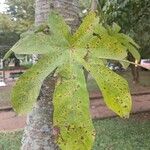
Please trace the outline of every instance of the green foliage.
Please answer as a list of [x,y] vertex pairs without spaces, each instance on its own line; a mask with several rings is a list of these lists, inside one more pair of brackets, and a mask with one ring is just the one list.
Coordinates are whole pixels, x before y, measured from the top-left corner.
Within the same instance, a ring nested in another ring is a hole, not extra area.
[[14,21],[12,21],[10,15],[8,15],[0,13],[0,58],[4,57],[5,53],[9,50],[12,45],[14,45],[19,38],[19,36],[15,31],[15,27],[16,25]]
[[15,132],[17,131],[7,132],[8,131],[4,132],[1,131],[0,134],[0,149],[3,150],[19,150],[21,146],[22,131],[19,131]]
[[150,35],[149,37],[150,31],[150,1],[148,0],[127,0],[123,1],[117,0],[99,0],[99,1],[101,5],[101,13],[103,13],[103,15],[104,21],[110,24],[113,22],[117,22],[121,27],[123,32],[130,35],[133,39],[137,41],[141,48],[139,51],[142,57],[145,58],[150,58],[150,51],[149,46],[150,48],[149,42],[150,44]]
[[0,13],[0,57],[3,57],[5,54],[9,49],[11,47],[18,41],[20,37],[19,37],[22,32],[24,32],[30,28],[34,21],[34,0],[13,0],[6,0],[5,2],[8,6],[7,11],[3,14],[4,13]]
[[34,21],[35,7],[34,9],[35,3],[35,1],[33,0],[6,0],[6,4],[8,5],[8,9],[7,10],[8,14],[10,14],[13,20],[15,17],[16,23],[17,21],[17,26],[16,28],[17,32],[22,33],[22,31],[26,31],[33,23]]
[[0,45],[8,45],[6,46],[14,45],[16,41],[17,41],[19,37],[17,33],[15,33],[16,24],[13,20],[12,22],[10,15],[8,15],[0,13],[0,43],[1,43]]
[[12,32],[13,31],[15,26],[14,26],[13,22],[9,16],[5,14],[0,13],[0,31],[3,32],[1,31],[5,32],[4,31]]
[[[38,96],[43,81],[48,75],[54,71],[58,78],[54,94],[54,126],[59,132],[56,139],[61,149],[65,150],[72,149],[76,150],[81,149],[90,150],[93,144],[94,138],[94,132],[92,122],[89,111],[89,100],[83,70],[84,66],[90,74],[93,76],[101,89],[107,106],[122,117],[128,117],[131,109],[131,98],[126,81],[114,73],[105,66],[104,63],[107,59],[113,59],[122,61],[126,58],[129,48],[124,45],[122,41],[118,40],[114,35],[122,35],[119,31],[119,26],[113,24],[112,30],[104,28],[99,22],[99,17],[94,12],[90,12],[74,35],[71,35],[69,27],[65,23],[63,19],[55,12],[52,12],[49,18],[48,25],[35,30],[30,34],[25,34],[22,38],[10,51],[14,51],[17,55],[23,53],[29,54],[33,53],[40,54],[44,54],[43,58],[28,71],[24,74],[21,77],[17,82],[12,93],[12,103],[15,110],[19,113],[24,113],[29,112],[35,103]],[[127,45],[136,46],[136,45],[130,38],[126,38]],[[27,40],[29,44],[28,46]]]
[[9,9],[8,7],[8,12],[10,12],[13,17],[16,18],[25,19],[34,20],[34,5],[35,7],[34,2],[35,4],[34,0],[18,0],[20,1],[16,0],[6,0],[6,2],[4,2],[8,5]]
[[49,53],[49,51],[54,52],[59,50],[60,46],[58,47],[55,45],[54,41],[51,37],[50,35],[47,35],[41,32],[40,33],[32,34],[27,35],[29,36],[25,36],[25,37],[20,39],[11,49],[11,51],[15,52],[17,54],[42,54]]
[[71,31],[70,27],[68,26],[67,25],[62,17],[60,17],[58,13],[52,11],[50,17],[49,15],[48,24],[51,30],[52,34],[53,34],[55,35],[52,35],[56,37],[56,41],[57,39],[59,44],[61,42],[59,41],[65,40],[69,41],[71,37],[71,35],[70,31]]
[[[94,13],[90,12],[88,16],[86,16],[83,20],[83,22],[78,29],[74,34],[71,41],[76,47],[76,43],[80,42],[82,44],[84,44],[83,41],[85,38],[85,37],[89,36],[87,37],[91,37],[94,29],[97,24],[98,24],[99,20],[99,19],[100,18],[96,17],[96,13]],[[81,42],[80,41],[81,39]]]
[[115,150],[147,150],[150,148],[149,141],[150,133],[146,131],[149,130],[150,126],[150,120],[148,119],[150,114],[148,113],[147,115],[146,113],[142,114],[141,113],[134,116],[133,116],[129,119],[123,120],[119,118],[110,118],[102,120],[97,120],[94,122],[94,126],[97,134],[96,135],[95,146],[94,144],[93,150],[106,150],[110,149]]

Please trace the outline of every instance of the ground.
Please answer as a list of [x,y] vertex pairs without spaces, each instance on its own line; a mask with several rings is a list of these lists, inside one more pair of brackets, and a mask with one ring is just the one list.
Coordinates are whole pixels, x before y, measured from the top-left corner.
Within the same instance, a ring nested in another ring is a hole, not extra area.
[[[150,134],[149,130],[150,128],[150,112],[148,113],[144,113],[133,115],[129,119],[113,118],[98,120],[94,120],[94,125],[97,133],[95,142],[93,150],[149,150],[150,148],[150,142],[149,144]],[[21,130],[22,131],[8,132],[1,132],[0,135],[0,150],[20,150],[21,143],[21,139],[23,131]]]

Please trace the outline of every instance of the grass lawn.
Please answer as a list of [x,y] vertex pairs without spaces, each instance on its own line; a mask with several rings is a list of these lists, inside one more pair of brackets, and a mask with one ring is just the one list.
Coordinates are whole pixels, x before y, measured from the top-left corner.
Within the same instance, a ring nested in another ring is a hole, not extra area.
[[[148,114],[148,119],[144,119],[144,116],[132,117],[129,119],[124,120],[119,118],[115,118],[102,120],[95,120],[94,123],[95,128],[97,133],[96,140],[94,147],[94,150],[149,150],[150,148],[150,131],[149,133],[150,125],[150,114]],[[18,150],[20,149],[22,132],[17,132],[13,133],[0,133],[0,150]]]
[[0,133],[0,150],[20,150],[21,142],[22,132],[20,132],[22,131],[18,132],[4,133]]
[[120,118],[116,118],[112,119],[109,119],[96,121],[94,122],[96,131],[97,133],[96,141],[94,146],[94,150],[150,150],[150,120],[148,121],[144,121],[140,122],[133,119],[126,120],[118,119]]

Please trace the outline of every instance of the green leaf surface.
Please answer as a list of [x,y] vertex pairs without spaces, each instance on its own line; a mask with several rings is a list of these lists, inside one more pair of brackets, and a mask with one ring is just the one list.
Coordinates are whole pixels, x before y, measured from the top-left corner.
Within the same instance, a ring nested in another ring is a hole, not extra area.
[[54,104],[54,116],[53,120],[54,128],[60,131],[56,138],[57,142],[62,150],[91,150],[94,140],[95,135],[94,134],[94,130],[91,119],[89,109],[89,97],[88,92],[86,87],[86,83],[84,75],[83,68],[82,67],[77,65],[78,64],[67,64],[61,71],[61,75],[57,82],[56,88],[55,88],[53,104]]
[[139,61],[138,62],[140,61],[140,55],[137,49],[140,47],[128,36],[122,33],[115,33],[117,34],[113,34],[114,38],[120,42],[125,48],[126,46],[127,51],[130,52],[135,59]]
[[84,18],[82,23],[75,33],[73,34],[71,42],[73,44],[77,42],[82,38],[84,37],[82,36],[87,36],[87,34],[89,35],[93,34],[94,29],[95,27],[99,22],[99,17],[97,17],[95,12],[92,11]]
[[12,50],[9,50],[5,55],[3,59],[4,60],[8,59],[11,55],[13,52]]
[[51,11],[51,12],[48,19],[48,24],[50,28],[50,31],[52,31],[54,35],[56,38],[57,39],[62,40],[66,41],[64,40],[70,41],[71,35],[71,30],[70,28],[66,23],[62,16],[60,16],[58,12],[54,11]]
[[62,44],[61,44],[56,40],[55,42],[50,35],[47,35],[41,32],[37,33],[34,33],[27,36],[19,40],[11,49],[6,55],[7,56],[10,52],[11,51],[12,51],[17,54],[39,54],[52,53],[56,51],[62,51],[60,50],[64,47],[67,47],[67,43],[66,45],[65,42],[63,47]]
[[40,91],[42,83],[43,83],[44,79],[60,65],[66,60],[66,52],[65,52],[62,54],[56,53],[52,55],[50,54],[45,55],[30,69],[23,74],[16,83],[13,89],[11,96],[12,101],[12,105],[15,111],[20,114],[24,114],[30,112],[36,101]]
[[118,33],[121,29],[121,27],[117,24],[114,22],[113,21],[112,30],[113,32]]
[[133,45],[137,48],[140,48],[140,46],[136,43],[135,42],[132,38],[125,34],[121,33],[120,33],[123,38],[127,41]]
[[[120,63],[124,69],[127,69],[129,67],[130,63],[128,62],[126,62],[120,61]],[[127,61],[129,60],[125,59],[123,60]]]
[[[99,44],[99,40],[95,37],[93,38],[91,38],[90,43],[88,41],[87,46],[87,48],[81,48],[75,47],[73,51],[75,52],[72,53],[75,58],[75,59],[79,60],[77,59],[83,59],[87,60],[93,57],[96,59],[98,58],[106,62],[109,58],[109,60],[113,60],[120,61],[122,63],[121,59],[122,60],[124,60],[127,56],[127,52],[126,47],[125,47],[119,43],[117,47],[117,45],[111,48],[108,47],[110,46],[105,45],[101,45],[101,40]],[[110,44],[113,45],[113,42]]]
[[125,80],[120,76],[104,66],[102,62],[99,61],[99,64],[95,63],[95,61],[91,59],[87,62],[84,61],[82,62],[84,66],[90,73],[93,76],[97,83],[104,97],[104,100],[107,106],[121,117],[128,117],[131,110],[131,98],[130,93],[128,87],[127,81]]
[[88,43],[89,48],[90,46],[89,52],[93,55],[97,56],[98,58],[111,59],[123,59],[127,57],[127,54],[126,47],[122,45],[113,38],[111,37],[106,37],[104,41],[104,39],[100,39],[96,38],[91,39],[90,43]]
[[139,46],[132,40],[134,39],[132,39],[128,36],[122,33],[114,35],[115,38],[119,40],[117,41],[121,41],[119,42],[122,43],[132,55],[139,63],[140,60],[140,55],[137,49],[139,49]]
[[82,38],[74,44],[75,51],[79,54],[92,55],[98,58],[109,59],[114,59],[118,60],[123,59],[127,57],[127,47],[123,45],[120,41],[115,38],[114,36],[110,35],[109,34],[105,28],[100,24],[97,24],[95,28],[95,30],[93,30],[93,34],[82,36]]
[[128,50],[137,61],[139,62],[141,57],[139,53],[135,47],[130,44],[126,44],[126,46],[128,49]]

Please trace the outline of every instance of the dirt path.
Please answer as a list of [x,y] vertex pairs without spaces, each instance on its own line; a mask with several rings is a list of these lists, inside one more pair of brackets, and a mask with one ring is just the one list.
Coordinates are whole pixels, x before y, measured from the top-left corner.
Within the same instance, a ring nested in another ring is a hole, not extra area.
[[22,128],[24,128],[25,124],[26,117],[24,116],[18,116],[14,113],[16,112],[10,111],[2,111],[4,112],[0,112],[0,130],[3,131],[10,130],[14,130]]
[[[1,111],[0,114],[0,131],[5,131],[14,130],[22,128],[24,128],[25,124],[26,116],[18,116],[12,111]],[[103,98],[99,98],[97,99],[91,100],[90,109],[92,117],[93,118],[95,119],[111,117],[116,116],[116,114],[112,112],[112,111],[107,108],[102,99]],[[150,93],[149,95],[145,95],[133,96],[133,105],[132,112],[134,113],[141,112],[145,112],[150,111]],[[91,95],[96,97],[99,95],[95,93],[95,95]]]

